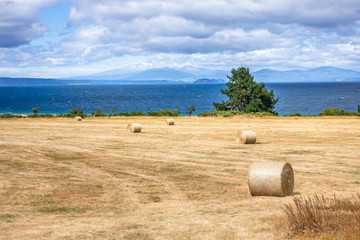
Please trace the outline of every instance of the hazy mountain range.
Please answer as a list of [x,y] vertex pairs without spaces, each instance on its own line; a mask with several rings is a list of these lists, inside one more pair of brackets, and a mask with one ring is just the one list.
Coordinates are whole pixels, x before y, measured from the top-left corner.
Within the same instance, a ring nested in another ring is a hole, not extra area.
[[254,72],[253,74],[257,82],[318,82],[356,82],[360,81],[360,72],[355,71],[346,69],[330,67],[320,67],[318,68],[311,69],[304,71],[297,70],[285,71],[278,71],[265,69]]
[[[113,70],[95,74],[83,76],[76,76],[65,79],[50,79],[28,78],[12,78],[4,77],[0,78],[0,86],[4,86],[51,85],[73,85],[106,84],[128,84],[133,83],[156,84],[170,84],[189,83],[206,84],[223,83],[227,80],[227,76],[231,71],[220,71],[218,70],[212,71],[197,69],[183,69],[179,70],[168,68],[161,68],[159,69],[151,69],[139,72],[126,72],[119,70]],[[346,69],[330,67],[320,67],[303,71],[302,70],[280,71],[265,69],[260,70],[252,73],[257,82],[272,83],[287,82],[291,83],[298,82],[360,82],[360,72]]]

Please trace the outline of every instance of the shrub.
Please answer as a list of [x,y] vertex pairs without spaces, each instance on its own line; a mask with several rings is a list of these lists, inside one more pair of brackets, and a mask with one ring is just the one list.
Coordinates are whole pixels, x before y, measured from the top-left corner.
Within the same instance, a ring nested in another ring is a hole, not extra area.
[[68,114],[63,115],[66,117],[72,117],[79,116],[83,118],[87,117],[86,116],[86,114],[84,114],[83,110],[79,109],[72,109],[68,112],[70,113]]
[[104,112],[103,110],[98,110],[100,109],[96,110],[96,112],[94,116],[96,117],[107,116]]
[[84,114],[83,110],[79,109],[71,109],[69,112],[70,115],[83,115]]
[[299,113],[295,113],[290,115],[291,116],[300,116],[298,117],[303,116]]
[[214,110],[210,112],[204,112],[198,113],[198,115],[196,116],[203,117],[211,116],[214,117],[221,116],[225,117],[229,117],[237,115],[246,115],[244,114],[250,115],[248,114],[260,117],[265,116],[272,116],[276,115],[274,113],[266,112],[247,113],[240,111],[224,111]]
[[51,118],[55,116],[51,114],[50,114],[30,114],[26,117],[31,118]]
[[258,112],[254,113],[254,115],[259,117],[268,116],[276,116],[279,114],[276,112],[272,113],[268,112]]
[[163,116],[174,116],[172,117],[178,116],[181,112],[178,110],[172,110],[164,109],[166,110],[150,112],[147,113],[135,111],[129,112],[124,112],[116,114],[114,115],[117,116],[158,116],[156,117]]
[[179,116],[180,113],[182,113],[178,110],[172,110],[164,109],[166,110],[152,112],[148,112],[147,115],[150,116]]
[[19,118],[22,116],[18,115],[15,115],[10,113],[6,113],[4,114],[0,114],[0,118]]
[[323,110],[323,112],[318,115],[321,116],[355,116],[359,115],[359,114],[352,112],[348,112],[344,110],[335,109],[331,109],[327,108]]
[[350,234],[352,235],[345,239],[359,239],[360,235],[360,194],[358,194],[351,199],[339,199],[334,195],[332,198],[328,198],[323,195],[316,195],[307,198],[295,197],[293,199],[294,204],[285,204],[284,210],[288,219],[289,235],[293,236],[297,235],[301,235],[305,233],[317,235],[328,234]]

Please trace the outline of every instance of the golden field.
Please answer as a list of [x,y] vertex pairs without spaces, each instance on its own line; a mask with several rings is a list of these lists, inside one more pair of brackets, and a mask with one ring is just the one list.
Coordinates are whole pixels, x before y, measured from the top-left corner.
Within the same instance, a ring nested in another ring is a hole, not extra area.
[[[250,165],[258,161],[285,161],[290,163],[294,169],[295,179],[294,195],[308,196],[316,193],[330,196],[349,197],[360,191],[360,117],[265,117],[261,118],[249,117],[217,118],[177,117],[174,126],[165,125],[165,118],[148,117],[130,118],[87,118],[78,122],[73,119],[0,119],[0,239],[280,239],[286,237],[286,217],[283,210],[284,204],[292,202],[292,197],[251,197],[248,189],[247,176]],[[252,130],[257,133],[257,143],[253,145],[236,144],[237,131]],[[142,124],[142,133],[127,133],[126,126],[133,122]]]

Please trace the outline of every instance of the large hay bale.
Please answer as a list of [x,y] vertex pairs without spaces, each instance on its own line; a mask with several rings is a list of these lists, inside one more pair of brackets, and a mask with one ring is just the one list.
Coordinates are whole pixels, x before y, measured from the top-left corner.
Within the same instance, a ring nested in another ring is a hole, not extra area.
[[169,125],[174,125],[174,119],[173,119],[170,118],[166,120],[166,124]]
[[277,196],[281,197],[289,195],[292,193],[294,186],[294,176],[292,167],[289,163],[285,162],[257,162],[252,164],[249,171],[248,180],[249,189],[252,196]]
[[80,116],[76,116],[75,119],[77,121],[82,121],[82,118]]
[[127,130],[131,133],[140,133],[141,131],[141,125],[136,123],[132,123],[127,126]]
[[256,142],[256,133],[253,131],[242,131],[239,135],[239,139],[238,137],[237,143],[242,142],[240,143],[247,144],[255,144]]

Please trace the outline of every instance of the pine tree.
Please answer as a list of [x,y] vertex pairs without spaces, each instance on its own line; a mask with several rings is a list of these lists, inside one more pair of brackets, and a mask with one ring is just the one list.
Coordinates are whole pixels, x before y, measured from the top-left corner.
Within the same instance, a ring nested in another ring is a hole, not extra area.
[[186,109],[188,110],[187,113],[190,117],[192,113],[193,112],[195,111],[195,108],[192,104],[189,108]]
[[230,98],[226,102],[222,101],[222,103],[212,103],[216,108],[216,110],[223,111],[231,110],[235,111],[252,112],[269,112],[274,113],[275,104],[278,102],[278,98],[275,97],[272,89],[269,93],[263,82],[259,84],[254,81],[254,77],[249,73],[249,68],[240,67],[231,71],[232,76],[228,76],[229,81],[226,84],[229,89],[221,89],[221,93],[228,96]]

